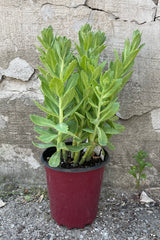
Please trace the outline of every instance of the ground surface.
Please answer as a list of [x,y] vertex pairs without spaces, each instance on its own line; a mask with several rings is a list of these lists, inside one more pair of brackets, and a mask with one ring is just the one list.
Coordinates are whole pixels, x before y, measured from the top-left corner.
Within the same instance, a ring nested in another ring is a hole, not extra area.
[[64,239],[73,240],[80,240],[78,239],[90,240],[160,240],[160,189],[156,188],[146,190],[149,196],[155,200],[155,204],[142,204],[134,197],[132,193],[128,193],[123,191],[115,190],[113,191],[110,187],[103,186],[99,204],[99,211],[95,220],[92,225],[87,226],[83,229],[76,229],[68,230],[67,228],[57,225],[50,215],[49,204],[47,193],[45,189],[34,188],[30,189],[15,186],[10,189],[10,185],[6,185],[4,189],[0,191],[0,197],[6,204],[5,206],[0,208],[0,240],[66,240]]

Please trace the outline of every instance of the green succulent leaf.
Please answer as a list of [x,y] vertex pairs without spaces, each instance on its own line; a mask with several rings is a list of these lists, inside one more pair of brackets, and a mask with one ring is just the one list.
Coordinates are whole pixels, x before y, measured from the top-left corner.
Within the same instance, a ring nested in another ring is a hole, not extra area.
[[100,122],[104,121],[105,120],[109,119],[114,116],[117,112],[119,108],[119,103],[117,102],[113,104],[110,108],[109,110],[108,108],[106,112],[103,112],[102,116],[101,117]]
[[37,148],[43,149],[46,148],[44,149],[51,147],[55,147],[56,145],[52,143],[50,144],[45,144],[39,143],[41,144],[33,142],[32,142],[34,146],[38,147]]
[[61,106],[63,110],[73,99],[76,93],[74,88],[72,88],[66,92],[62,98],[62,105]]
[[94,130],[93,129],[85,128],[82,130],[89,133],[94,133]]
[[48,127],[55,128],[56,125],[53,123],[54,122],[50,120],[43,117],[42,117],[35,115],[30,115],[30,118],[33,123],[39,126]]
[[50,157],[49,162],[49,166],[54,167],[58,167],[60,163],[60,151],[59,151],[57,152],[56,152]]
[[56,114],[52,111],[49,110],[45,107],[40,104],[36,101],[34,99],[34,102],[39,109],[46,113],[55,117],[58,117],[57,114]]
[[37,132],[37,133],[42,135],[45,134],[55,134],[55,131],[53,129],[49,128],[45,129],[37,126],[34,127],[35,132]]
[[67,80],[67,82],[65,86],[65,92],[66,92],[72,88],[76,88],[74,87],[76,86],[78,81],[79,75],[78,73],[73,73],[71,77]]
[[111,150],[115,150],[115,146],[108,140],[107,147]]
[[61,97],[64,89],[64,85],[62,81],[58,78],[54,78],[50,81],[49,85],[50,89],[56,93],[59,97]]
[[64,123],[60,123],[56,125],[55,128],[56,130],[62,133],[67,133],[68,131],[68,125]]
[[101,146],[106,146],[108,142],[107,136],[106,135],[102,128],[99,127],[97,128],[98,132],[98,141]]
[[66,69],[63,79],[63,83],[64,82],[70,77],[74,70],[77,64],[77,62],[75,59],[71,62],[70,62]]
[[49,143],[53,140],[58,137],[57,134],[44,134],[36,138],[45,143]]
[[77,146],[69,145],[67,145],[67,149],[70,151],[74,152],[78,152],[82,150],[87,147],[92,146],[88,143],[84,143]]
[[83,102],[83,100],[81,101],[75,106],[71,109],[69,109],[69,110],[65,112],[64,118],[68,118],[66,117],[71,116],[75,113],[76,113],[76,112],[80,106]]
[[76,132],[77,134],[78,128],[78,123],[76,119],[72,119],[68,121],[67,122],[67,123],[69,130],[70,131],[75,134]]
[[123,64],[124,68],[124,72],[129,70],[133,65],[132,65],[134,60],[137,55],[139,51],[139,49],[138,49],[136,50],[135,50],[129,54],[126,58],[126,59]]

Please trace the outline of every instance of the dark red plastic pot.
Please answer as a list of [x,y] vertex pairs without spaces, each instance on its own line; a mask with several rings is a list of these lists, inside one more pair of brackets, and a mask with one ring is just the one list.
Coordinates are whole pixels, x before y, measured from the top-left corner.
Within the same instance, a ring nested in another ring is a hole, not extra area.
[[47,158],[51,156],[57,149],[53,147],[54,148],[49,148],[44,151],[41,158],[42,162],[45,166],[47,180],[48,190],[50,202],[51,216],[59,225],[63,225],[70,229],[73,228],[84,228],[84,225],[91,224],[96,217],[101,186],[105,165],[110,156],[108,154],[105,150],[105,158],[101,165],[97,167],[85,168],[66,169],[60,168],[53,168],[49,166],[47,162]]

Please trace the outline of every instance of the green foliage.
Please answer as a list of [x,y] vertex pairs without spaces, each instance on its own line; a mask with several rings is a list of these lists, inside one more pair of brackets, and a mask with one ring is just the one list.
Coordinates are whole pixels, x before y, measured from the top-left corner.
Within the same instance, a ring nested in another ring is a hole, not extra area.
[[[65,151],[71,151],[74,164],[81,164],[85,161],[89,160],[94,150],[95,146],[99,145],[102,147],[106,145],[111,149],[115,149],[110,140],[112,135],[121,133],[124,129],[124,127],[116,123],[117,118],[115,115],[120,107],[117,101],[119,92],[121,91],[131,76],[135,58],[142,46],[140,45],[141,39],[141,33],[137,30],[133,33],[133,37],[131,43],[127,38],[122,55],[121,59],[115,49],[115,60],[110,62],[107,70],[103,70],[106,66],[106,61],[99,63],[99,56],[106,47],[105,43],[106,37],[104,32],[99,31],[93,32],[92,28],[89,24],[85,24],[79,31],[79,44],[75,44],[78,54],[74,54],[71,48],[71,40],[61,36],[54,35],[52,27],[44,28],[38,39],[42,47],[36,47],[40,53],[40,59],[43,67],[39,66],[38,68],[40,72],[39,78],[41,81],[41,90],[44,96],[44,101],[43,105],[35,101],[36,106],[46,114],[46,118],[33,115],[30,117],[33,123],[39,126],[34,129],[40,135],[36,138],[43,143],[32,143],[39,148],[45,148],[49,146],[56,146],[57,152],[51,156],[49,162],[50,166],[59,166],[61,160],[61,156],[66,157]],[[73,140],[73,146],[66,145],[66,140],[71,137]],[[85,148],[87,148],[83,157],[79,160],[79,152]]]
[[140,188],[140,183],[141,179],[146,179],[146,174],[144,173],[142,173],[145,167],[151,167],[153,166],[149,163],[144,161],[144,160],[148,155],[147,153],[141,150],[136,154],[138,155],[134,155],[133,158],[136,159],[137,164],[133,166],[130,167],[129,173],[135,178],[136,182],[136,186],[138,193]]

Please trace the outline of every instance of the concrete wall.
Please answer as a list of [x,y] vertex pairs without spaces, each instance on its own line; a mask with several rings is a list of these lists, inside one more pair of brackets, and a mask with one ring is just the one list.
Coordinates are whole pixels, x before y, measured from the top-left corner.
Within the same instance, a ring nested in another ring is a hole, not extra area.
[[123,91],[120,95],[120,101],[121,105],[119,113],[120,122],[127,128],[123,134],[113,137],[113,142],[116,147],[115,151],[109,151],[111,158],[110,163],[105,173],[105,181],[116,187],[126,187],[132,184],[133,179],[129,176],[128,171],[129,167],[133,162],[132,156],[141,148],[149,153],[149,161],[153,164],[153,168],[149,170],[146,185],[156,186],[160,185],[160,63],[160,43],[159,39],[160,33],[160,3],[156,0],[125,0],[121,1],[113,0],[100,0],[102,1],[90,0],[86,1],[80,0],[51,0],[47,1],[43,0],[0,0],[0,96],[0,179],[12,179],[21,183],[34,183],[41,184],[45,178],[44,172],[39,160],[41,151],[32,146],[31,142],[34,135],[33,126],[29,119],[29,114],[39,112],[32,102],[32,99],[43,99],[39,89],[40,83],[37,77],[36,67],[38,63],[38,55],[35,46],[38,43],[36,37],[45,26],[52,25],[56,33],[65,35],[75,41],[77,40],[77,33],[82,25],[88,22],[93,25],[93,29],[100,29],[106,33],[107,37],[108,46],[101,59],[113,59],[113,49],[116,48],[120,54],[123,47],[125,38],[132,36],[133,30],[138,29],[143,32],[142,40],[146,45],[137,57],[134,69],[135,71],[132,78],[125,87]]

